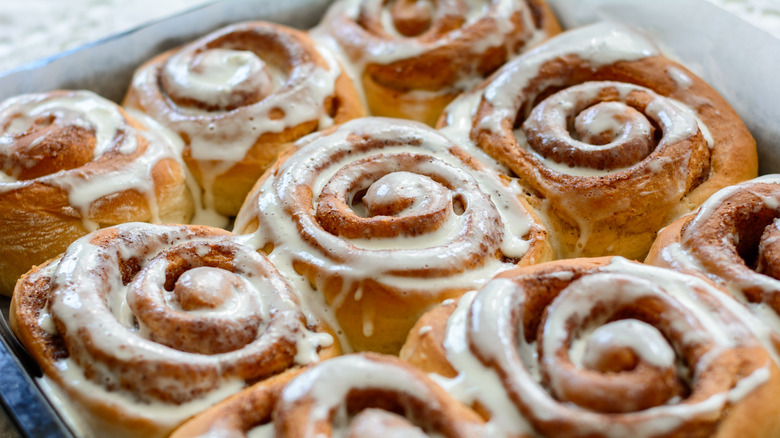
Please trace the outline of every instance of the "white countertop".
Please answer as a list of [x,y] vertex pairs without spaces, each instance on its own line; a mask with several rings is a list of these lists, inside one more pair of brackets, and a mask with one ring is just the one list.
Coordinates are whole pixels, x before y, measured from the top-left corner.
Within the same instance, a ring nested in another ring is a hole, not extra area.
[[0,26],[3,30],[0,34],[0,71],[12,69],[21,65],[87,44],[108,36],[126,31],[143,24],[217,0],[26,0],[24,1],[4,1],[0,7]]
[[[4,1],[0,7],[0,26],[4,29],[0,36],[0,72],[12,69],[31,62],[96,41],[102,38],[129,30],[140,25],[217,0],[28,0],[24,1]],[[780,0],[708,0],[711,2],[780,38]]]

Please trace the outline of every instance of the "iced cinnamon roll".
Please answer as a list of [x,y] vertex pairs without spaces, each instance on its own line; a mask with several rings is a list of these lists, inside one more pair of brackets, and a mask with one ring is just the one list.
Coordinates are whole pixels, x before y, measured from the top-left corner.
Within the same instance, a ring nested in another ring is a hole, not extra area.
[[471,143],[486,160],[497,160],[496,166],[516,176],[529,190],[528,197],[548,222],[559,257],[621,255],[636,259],[644,258],[658,230],[682,214],[692,210],[718,189],[757,176],[756,144],[740,118],[712,88],[682,66],[662,56],[652,43],[628,28],[607,22],[567,31],[504,66],[486,82],[449,105],[438,126],[461,144]]
[[278,437],[274,430],[273,413],[282,391],[289,381],[300,373],[302,369],[295,369],[265,380],[239,392],[192,418],[180,426],[171,434],[169,438],[218,437]]
[[229,232],[211,227],[154,225],[135,223],[106,228],[75,241],[62,256],[30,271],[17,283],[11,306],[11,328],[43,370],[42,384],[52,398],[70,409],[80,434],[91,436],[164,436],[189,417],[251,384],[296,367],[307,365],[336,354],[338,347],[326,326],[316,321],[308,310],[300,306],[296,292],[263,255]]
[[358,350],[397,352],[412,324],[426,309],[443,300],[479,286],[497,273],[515,266],[547,261],[552,255],[544,229],[520,197],[518,187],[478,162],[431,128],[416,122],[379,118],[358,119],[302,139],[256,185],[236,219],[235,233],[253,235],[279,268],[309,280],[301,288],[312,288],[324,296],[352,346]]
[[334,358],[312,367],[288,381],[288,375],[271,385],[259,384],[218,405],[187,423],[174,433],[173,438],[202,436],[346,437],[350,438],[383,437],[489,437],[480,417],[448,394],[424,373],[394,357],[375,354],[356,354]]
[[780,433],[777,417],[780,404],[775,396],[780,379],[776,356],[769,347],[768,332],[745,308],[710,282],[696,277],[615,257],[565,260],[521,268],[500,275],[478,291],[469,292],[457,302],[447,303],[420,318],[400,356],[441,377],[436,380],[489,419],[488,425],[509,436],[580,437],[749,437],[774,436]]
[[473,87],[509,59],[559,32],[560,27],[553,13],[543,0],[494,0],[464,1],[397,0],[389,1],[374,0],[356,1],[335,2],[314,32],[315,37],[329,43],[337,53],[341,53],[356,82],[361,83],[371,115],[411,119],[434,125],[443,108],[460,93]]
[[18,278],[32,267],[60,254],[74,240],[98,228],[133,221],[187,223],[194,212],[177,143],[153,127],[142,124],[114,103],[88,91],[54,91],[47,93],[21,95],[0,103],[0,293],[10,295]]
[[778,243],[780,219],[780,175],[768,175],[722,189],[709,198],[698,210],[677,220],[662,230],[650,250],[645,262],[706,277],[718,283],[773,327],[775,341],[780,349],[780,262]]
[[124,102],[125,106],[144,112],[179,134],[185,142],[183,158],[204,190],[204,206],[227,216],[235,215],[250,188],[276,158],[279,152],[304,135],[364,114],[364,110],[354,86],[332,55],[318,46],[305,33],[279,25],[261,22],[247,22],[220,29],[180,48],[162,54],[148,61],[137,70]]

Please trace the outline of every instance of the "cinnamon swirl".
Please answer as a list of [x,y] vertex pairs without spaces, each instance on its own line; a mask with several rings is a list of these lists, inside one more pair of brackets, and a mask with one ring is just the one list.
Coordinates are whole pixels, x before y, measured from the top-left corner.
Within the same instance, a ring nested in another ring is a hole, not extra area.
[[270,384],[261,383],[238,394],[188,422],[173,434],[173,438],[192,436],[235,436],[319,437],[340,436],[349,438],[391,436],[418,437],[436,436],[447,437],[471,437],[488,436],[478,415],[454,399],[421,371],[391,356],[385,356],[371,353],[341,356],[314,366],[289,380],[289,375]]
[[170,222],[187,223],[193,213],[192,199],[185,183],[184,166],[175,142],[158,131],[159,126],[148,127],[140,123],[117,105],[90,91],[61,91],[23,95],[0,102],[0,253],[0,293],[10,295],[18,278],[32,267],[60,254],[71,242],[97,228],[132,221]]
[[350,66],[356,81],[362,84],[371,115],[414,119],[434,126],[443,108],[460,93],[471,88],[512,57],[560,31],[560,27],[553,13],[543,0],[439,1],[419,0],[365,1],[341,1],[334,4],[314,31],[315,37],[331,43],[337,53],[343,53],[346,65]]
[[780,175],[768,175],[722,189],[709,198],[698,210],[675,221],[660,232],[649,253],[645,263],[652,264],[706,277],[722,286],[773,327],[775,344],[780,348],[780,260],[778,256],[777,237],[780,232]]
[[262,22],[247,22],[220,29],[178,49],[164,53],[148,61],[137,70],[124,102],[126,107],[139,109],[181,135],[185,142],[183,157],[203,189],[205,206],[224,215],[235,215],[249,190],[281,151],[300,137],[333,124],[364,115],[364,110],[354,86],[331,54],[321,49],[304,33],[284,26]]
[[115,226],[92,233],[74,242],[63,255],[27,273],[17,284],[11,306],[11,327],[41,367],[52,396],[73,405],[87,436],[164,436],[189,417],[251,383],[336,354],[338,348],[325,326],[319,325],[299,303],[295,291],[264,256],[225,230],[195,226],[169,226],[134,223]]
[[431,128],[418,122],[364,117],[304,138],[259,181],[236,219],[235,233],[253,233],[279,269],[306,277],[312,287],[324,295],[354,349],[397,353],[411,325],[426,309],[447,298],[457,296],[480,285],[496,273],[516,266],[544,261],[552,257],[545,231],[518,195],[519,188],[478,162]]
[[521,268],[500,275],[478,291],[469,292],[456,303],[448,303],[420,319],[400,355],[427,371],[449,376],[440,380],[441,384],[490,419],[489,423],[509,436],[582,437],[751,437],[778,436],[780,425],[776,420],[780,404],[775,396],[780,379],[776,355],[768,348],[767,330],[746,309],[708,281],[696,277],[615,257],[565,260]]
[[438,127],[462,144],[470,143],[501,164],[494,164],[513,174],[529,189],[528,200],[544,213],[559,257],[621,255],[636,259],[644,258],[658,230],[682,214],[692,210],[718,189],[757,176],[756,143],[738,116],[716,92],[687,69],[661,55],[656,47],[634,31],[616,24],[602,23],[567,31],[502,67],[492,78],[448,106]]

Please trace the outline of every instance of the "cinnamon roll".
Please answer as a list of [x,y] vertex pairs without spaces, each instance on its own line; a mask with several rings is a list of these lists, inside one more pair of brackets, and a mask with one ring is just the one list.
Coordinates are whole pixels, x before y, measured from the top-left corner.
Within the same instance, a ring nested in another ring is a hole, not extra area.
[[335,355],[339,349],[327,327],[315,321],[308,310],[300,306],[295,291],[263,255],[227,231],[209,227],[131,223],[99,230],[74,242],[63,255],[30,271],[18,282],[12,299],[10,320],[13,331],[44,371],[43,385],[49,388],[49,395],[66,405],[74,405],[73,414],[86,436],[164,436],[184,420],[248,385],[292,368]]
[[297,375],[288,375],[253,386],[187,422],[173,434],[172,438],[200,436],[350,437],[386,437],[390,436],[421,437],[433,436],[470,438],[488,435],[479,416],[449,395],[423,372],[392,356],[368,353],[341,356],[311,367]]
[[682,66],[662,56],[652,43],[628,28],[610,23],[601,23],[565,32],[504,66],[486,82],[449,105],[439,123],[439,128],[462,144],[469,143],[499,163],[494,165],[514,174],[529,189],[529,201],[544,213],[559,257],[621,255],[635,259],[644,258],[658,230],[682,214],[692,210],[718,189],[757,176],[756,143],[736,113],[712,88]]
[[249,190],[281,151],[300,137],[333,124],[364,115],[362,103],[351,81],[330,53],[321,49],[305,33],[279,25],[262,22],[248,22],[225,27],[180,48],[162,54],[148,61],[137,70],[123,105],[144,112],[179,134],[185,142],[183,157],[203,189],[205,206],[227,216],[235,215]]
[[351,345],[358,350],[397,352],[412,324],[426,309],[447,298],[457,296],[480,285],[497,273],[513,267],[547,260],[552,256],[545,231],[519,196],[519,188],[478,162],[431,128],[418,122],[364,117],[304,138],[259,180],[236,219],[235,233],[244,234],[255,233],[256,246],[264,248],[279,269],[307,279],[311,286],[325,297]]
[[0,293],[10,295],[18,278],[32,267],[60,254],[71,242],[97,228],[132,221],[171,222],[188,222],[193,212],[193,206],[177,144],[154,126],[147,127],[113,103],[91,92],[59,90],[47,93],[21,95],[0,103],[0,242]]
[[662,230],[650,250],[645,263],[652,264],[706,277],[718,283],[773,327],[773,339],[780,349],[780,260],[778,256],[777,237],[780,232],[780,175],[767,175],[722,189],[709,198],[698,210],[680,218]]
[[478,291],[469,292],[456,303],[447,303],[420,319],[400,355],[428,371],[447,376],[438,379],[442,385],[489,418],[489,424],[510,436],[524,435],[552,437],[699,437],[751,437],[776,436],[780,431],[777,419],[780,403],[775,396],[780,379],[776,356],[768,347],[767,331],[745,308],[707,280],[615,257],[565,260],[521,268],[500,275]]
[[371,115],[414,119],[434,126],[443,108],[460,93],[471,88],[515,55],[559,32],[560,27],[552,11],[543,0],[439,1],[421,0],[365,1],[341,1],[334,4],[314,31],[315,37],[329,43],[337,53],[342,54],[356,81],[362,85]]

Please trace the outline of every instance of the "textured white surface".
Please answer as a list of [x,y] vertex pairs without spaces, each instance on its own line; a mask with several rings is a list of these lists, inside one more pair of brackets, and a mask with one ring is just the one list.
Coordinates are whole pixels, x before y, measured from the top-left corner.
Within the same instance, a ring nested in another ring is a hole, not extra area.
[[23,1],[3,1],[0,5],[0,26],[3,30],[0,34],[0,71],[8,70],[100,39],[111,35],[129,30],[135,27],[216,0],[27,0]]
[[780,39],[780,0],[709,0],[709,1],[730,12],[744,19]]
[[[102,38],[128,30],[140,25],[217,0],[28,0],[24,1],[4,1],[0,6],[0,53],[0,71],[9,70],[34,61],[96,41]],[[711,2],[780,38],[780,0],[708,0]]]

